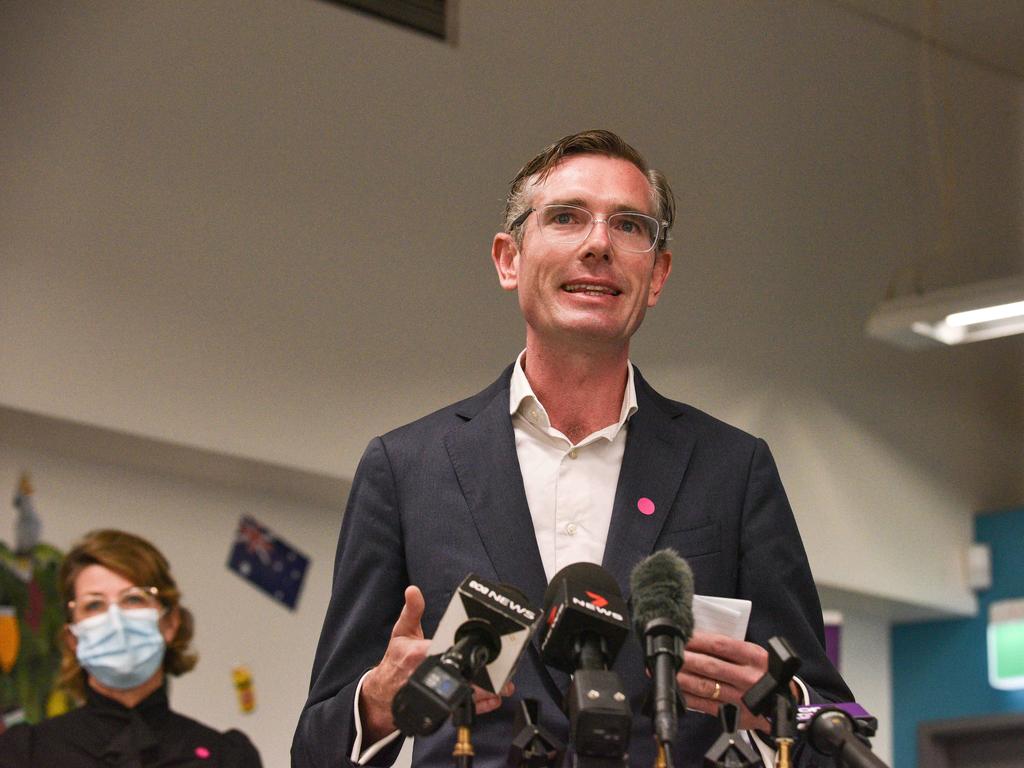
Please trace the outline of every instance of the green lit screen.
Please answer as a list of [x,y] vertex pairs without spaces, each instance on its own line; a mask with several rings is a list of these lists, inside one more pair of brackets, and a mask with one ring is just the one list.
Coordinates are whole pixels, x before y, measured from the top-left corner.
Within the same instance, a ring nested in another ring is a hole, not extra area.
[[989,671],[990,681],[994,687],[1008,689],[1024,688],[1024,620],[989,624]]

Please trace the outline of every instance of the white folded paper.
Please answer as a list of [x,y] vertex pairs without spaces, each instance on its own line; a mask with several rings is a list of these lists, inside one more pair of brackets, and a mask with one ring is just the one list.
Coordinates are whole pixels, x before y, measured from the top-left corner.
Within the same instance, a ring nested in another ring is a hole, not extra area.
[[723,634],[742,641],[745,637],[752,604],[750,600],[710,596],[694,595],[693,604],[693,612],[696,630]]

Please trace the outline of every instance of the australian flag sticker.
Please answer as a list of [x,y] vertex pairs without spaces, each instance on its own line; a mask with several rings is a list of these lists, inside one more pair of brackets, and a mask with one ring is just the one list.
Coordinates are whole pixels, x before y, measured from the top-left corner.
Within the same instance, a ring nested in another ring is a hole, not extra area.
[[251,517],[242,515],[227,564],[230,569],[274,599],[291,609],[295,610],[309,562],[308,558]]

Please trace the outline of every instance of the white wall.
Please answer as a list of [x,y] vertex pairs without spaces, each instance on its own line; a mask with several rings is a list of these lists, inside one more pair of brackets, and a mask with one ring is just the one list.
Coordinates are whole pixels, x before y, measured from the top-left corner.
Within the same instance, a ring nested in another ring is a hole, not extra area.
[[[86,531],[100,527],[116,527],[136,532],[152,541],[168,558],[183,595],[182,602],[194,612],[196,623],[195,647],[201,657],[193,672],[171,680],[171,707],[218,729],[240,728],[258,747],[267,768],[287,767],[291,737],[308,688],[312,658],[330,591],[331,573],[342,500],[337,508],[320,507],[176,476],[74,458],[0,441],[0,488],[14,491],[20,471],[31,470],[36,487],[35,504],[44,524],[44,540],[65,550]],[[264,595],[225,567],[241,515],[251,515],[280,534],[312,559],[297,608],[293,613]],[[237,664],[245,664],[252,670],[258,707],[252,714],[240,714],[230,672]],[[12,544],[15,512],[6,502],[0,507],[0,539]]]
[[891,646],[889,638],[890,623],[886,619],[866,613],[852,613],[848,611],[843,613],[843,625],[840,655],[841,671],[854,692],[858,702],[878,719],[879,728],[871,744],[873,752],[889,766],[893,762],[893,714],[891,680]]

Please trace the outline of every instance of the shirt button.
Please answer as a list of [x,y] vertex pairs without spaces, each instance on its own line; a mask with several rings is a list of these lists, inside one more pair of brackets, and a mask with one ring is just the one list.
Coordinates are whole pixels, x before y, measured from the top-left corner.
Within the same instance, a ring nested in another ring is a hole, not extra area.
[[577,458],[577,451],[574,447],[574,449],[570,450],[568,454],[569,458],[573,459]]
[[577,525],[574,523],[569,523],[566,527],[566,533],[571,536],[575,535],[577,531]]

